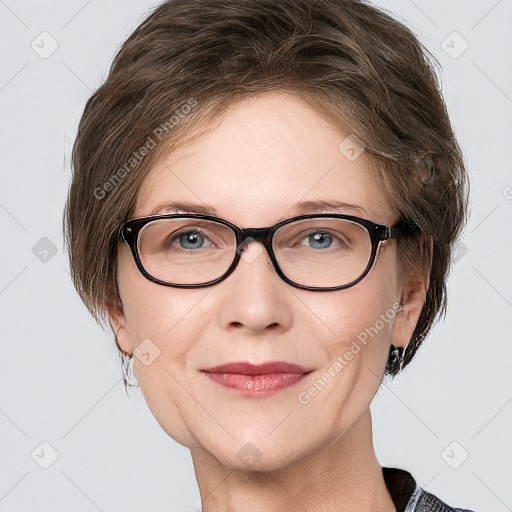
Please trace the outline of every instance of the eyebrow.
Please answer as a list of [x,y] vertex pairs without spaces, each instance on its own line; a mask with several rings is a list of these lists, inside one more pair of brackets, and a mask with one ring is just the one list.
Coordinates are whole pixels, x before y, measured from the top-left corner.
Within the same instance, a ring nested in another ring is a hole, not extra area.
[[[306,201],[295,204],[289,211],[294,212],[298,215],[312,213],[334,212],[345,211],[354,212],[366,215],[368,217],[379,217],[373,210],[365,208],[356,204],[352,204],[336,200],[317,200],[315,201]],[[195,203],[178,201],[174,201],[163,204],[157,206],[151,211],[150,215],[156,215],[164,213],[196,213],[208,215],[219,216],[217,211],[213,206]]]

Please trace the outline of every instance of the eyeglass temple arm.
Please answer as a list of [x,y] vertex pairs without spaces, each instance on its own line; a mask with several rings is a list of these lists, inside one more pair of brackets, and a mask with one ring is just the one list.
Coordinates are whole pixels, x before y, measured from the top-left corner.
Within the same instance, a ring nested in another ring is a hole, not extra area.
[[396,225],[389,228],[387,232],[387,238],[398,238],[404,236],[418,236],[422,233],[421,230],[414,221],[408,221],[404,218],[400,223]]

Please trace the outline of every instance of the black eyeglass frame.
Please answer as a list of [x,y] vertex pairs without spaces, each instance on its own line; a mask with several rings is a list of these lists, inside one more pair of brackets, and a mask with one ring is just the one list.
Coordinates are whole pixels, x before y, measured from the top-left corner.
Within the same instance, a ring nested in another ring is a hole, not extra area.
[[[367,219],[349,215],[332,213],[313,213],[292,217],[281,221],[271,227],[249,228],[241,228],[237,225],[223,218],[214,216],[196,213],[176,213],[170,214],[155,215],[136,218],[124,222],[119,229],[119,241],[124,242],[129,246],[135,262],[142,275],[149,280],[157,284],[179,288],[197,288],[211,286],[227,278],[236,268],[240,260],[242,251],[246,244],[255,241],[261,242],[265,248],[279,277],[287,283],[297,288],[314,291],[331,291],[345,289],[355,285],[367,276],[374,264],[380,243],[388,239],[414,235],[417,231],[402,218],[394,226],[388,226],[376,223]],[[292,280],[283,273],[275,256],[272,246],[273,236],[280,227],[293,222],[311,218],[338,218],[352,221],[366,228],[370,236],[372,247],[369,261],[363,273],[356,279],[344,285],[329,287],[319,287],[303,285]],[[235,234],[237,245],[233,261],[225,273],[218,278],[204,283],[188,284],[172,283],[158,279],[148,272],[142,263],[138,249],[138,240],[141,229],[147,224],[153,221],[173,218],[193,218],[217,222],[230,228]]]

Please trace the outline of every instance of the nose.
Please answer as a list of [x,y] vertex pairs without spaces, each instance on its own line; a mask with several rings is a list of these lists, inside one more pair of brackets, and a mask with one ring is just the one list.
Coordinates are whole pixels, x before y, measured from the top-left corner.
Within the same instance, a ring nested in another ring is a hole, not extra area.
[[241,257],[235,270],[222,282],[217,285],[219,292],[222,296],[219,305],[219,319],[220,327],[230,330],[239,329],[244,329],[253,334],[258,334],[268,331],[278,331],[283,332],[290,328],[292,321],[292,292],[289,285],[280,279],[273,265],[269,255],[261,242],[249,238],[241,250]]

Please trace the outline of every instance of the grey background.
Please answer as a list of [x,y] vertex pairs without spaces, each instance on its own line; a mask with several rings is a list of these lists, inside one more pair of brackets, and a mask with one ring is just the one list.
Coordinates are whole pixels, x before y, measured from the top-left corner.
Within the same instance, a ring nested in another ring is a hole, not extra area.
[[[70,283],[67,259],[63,251],[61,217],[70,177],[69,156],[77,124],[88,95],[103,82],[115,50],[157,2],[153,0],[0,1],[0,109],[1,172],[0,213],[2,240],[0,279],[1,348],[0,363],[0,512],[33,511],[193,511],[200,503],[189,452],[164,434],[139,394],[130,405],[122,386],[118,355],[111,334],[100,329],[89,316]],[[449,306],[446,321],[437,325],[413,364],[396,381],[385,384],[373,403],[376,452],[382,465],[409,469],[419,484],[454,506],[497,512],[512,510],[511,363],[512,274],[511,269],[512,174],[510,164],[512,97],[511,36],[512,0],[381,0],[376,2],[410,25],[443,65],[443,89],[454,125],[466,155],[472,182],[470,223],[459,247],[459,258],[449,279]],[[59,47],[50,55],[43,55],[57,43]]]

